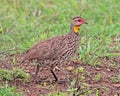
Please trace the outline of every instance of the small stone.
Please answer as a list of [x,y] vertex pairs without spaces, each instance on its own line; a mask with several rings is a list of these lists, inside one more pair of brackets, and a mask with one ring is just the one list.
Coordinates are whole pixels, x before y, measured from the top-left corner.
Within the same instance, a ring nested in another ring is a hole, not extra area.
[[114,87],[119,88],[120,88],[120,83],[116,84],[113,84]]
[[55,69],[59,70],[60,72],[60,68],[56,66]]
[[107,71],[111,71],[108,67],[107,70]]
[[100,71],[102,69],[100,68],[96,68],[97,71]]
[[66,66],[67,71],[72,71],[73,69],[73,67],[72,66],[68,66],[67,68]]

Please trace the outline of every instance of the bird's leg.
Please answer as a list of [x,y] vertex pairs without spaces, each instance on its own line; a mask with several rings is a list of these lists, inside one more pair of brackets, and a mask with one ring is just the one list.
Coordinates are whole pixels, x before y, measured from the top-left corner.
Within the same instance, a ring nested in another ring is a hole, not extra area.
[[53,70],[52,69],[50,70],[55,79],[55,81],[54,79],[52,83],[64,84],[65,82],[65,80],[58,80],[58,79]]
[[53,70],[52,69],[50,70],[55,79],[55,82],[59,81],[58,80],[58,79]]
[[40,65],[38,63],[37,65],[34,77],[34,81],[36,82],[37,77],[40,67]]

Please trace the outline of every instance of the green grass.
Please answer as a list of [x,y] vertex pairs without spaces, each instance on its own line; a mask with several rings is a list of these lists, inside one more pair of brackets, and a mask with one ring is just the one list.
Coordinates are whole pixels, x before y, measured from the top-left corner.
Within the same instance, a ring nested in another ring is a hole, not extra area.
[[[65,34],[69,32],[69,27],[71,18],[75,16],[81,15],[88,23],[88,25],[84,26],[81,27],[80,33],[82,38],[81,42],[81,46],[79,47],[78,51],[80,54],[80,59],[83,61],[90,63],[90,64],[97,63],[95,60],[100,57],[105,56],[113,57],[114,56],[118,56],[119,54],[112,53],[115,51],[120,49],[119,42],[120,44],[119,35],[120,37],[119,26],[120,18],[119,13],[120,15],[120,9],[119,7],[120,1],[116,0],[100,0],[102,1],[96,0],[93,1],[89,0],[67,0],[63,2],[63,1],[59,0],[55,1],[56,0],[41,0],[43,1],[35,0],[12,0],[8,1],[6,0],[2,0],[0,3],[1,8],[0,9],[0,42],[0,52],[3,52],[7,50],[6,54],[15,54],[18,52],[25,52],[26,50],[37,42],[45,39],[49,37],[52,37],[58,35]],[[116,41],[114,42],[117,46],[112,46],[113,41],[113,37]],[[13,50],[14,51],[9,51],[9,50]]]
[[115,83],[119,83],[120,81],[120,74],[115,74],[115,76],[111,76],[110,79]]
[[25,96],[15,91],[15,87],[13,86],[9,87],[7,83],[3,86],[1,87],[0,88],[0,96]]
[[0,70],[0,80],[9,80],[7,81],[13,80],[17,80],[15,79],[20,80],[24,82],[29,82],[30,80],[30,75],[27,73],[22,69],[17,68],[13,68],[13,70],[1,69]]
[[7,55],[21,53],[25,52],[28,49],[33,45],[40,41],[45,40],[46,38],[64,34],[67,34],[69,31],[69,27],[71,18],[79,15],[83,17],[88,23],[88,25],[85,25],[81,27],[79,32],[81,35],[81,41],[80,46],[78,49],[79,55],[80,53],[79,59],[86,63],[93,65],[101,64],[98,57],[102,57],[106,56],[111,58],[112,57],[120,56],[120,54],[115,52],[120,50],[120,9],[119,4],[120,6],[120,1],[118,0],[64,0],[66,1],[58,0],[0,0],[0,59],[2,59]]

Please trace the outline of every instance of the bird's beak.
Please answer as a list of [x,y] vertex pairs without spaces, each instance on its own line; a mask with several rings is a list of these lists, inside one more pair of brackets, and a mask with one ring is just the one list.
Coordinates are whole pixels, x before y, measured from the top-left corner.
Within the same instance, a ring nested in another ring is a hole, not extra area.
[[89,24],[84,20],[83,23],[85,24]]

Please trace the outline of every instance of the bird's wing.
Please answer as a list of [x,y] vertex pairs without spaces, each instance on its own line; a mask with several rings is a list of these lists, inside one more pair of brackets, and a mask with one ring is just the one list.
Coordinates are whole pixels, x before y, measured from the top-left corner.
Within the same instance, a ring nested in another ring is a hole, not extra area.
[[30,48],[26,54],[27,58],[30,59],[46,59],[44,58],[49,59],[52,58],[50,59],[54,58],[55,53],[56,55],[56,50],[55,50],[57,46],[58,44],[59,46],[59,42],[60,44],[64,36],[57,36],[59,37],[54,37],[50,39],[48,39],[44,41],[40,42],[31,48]]

